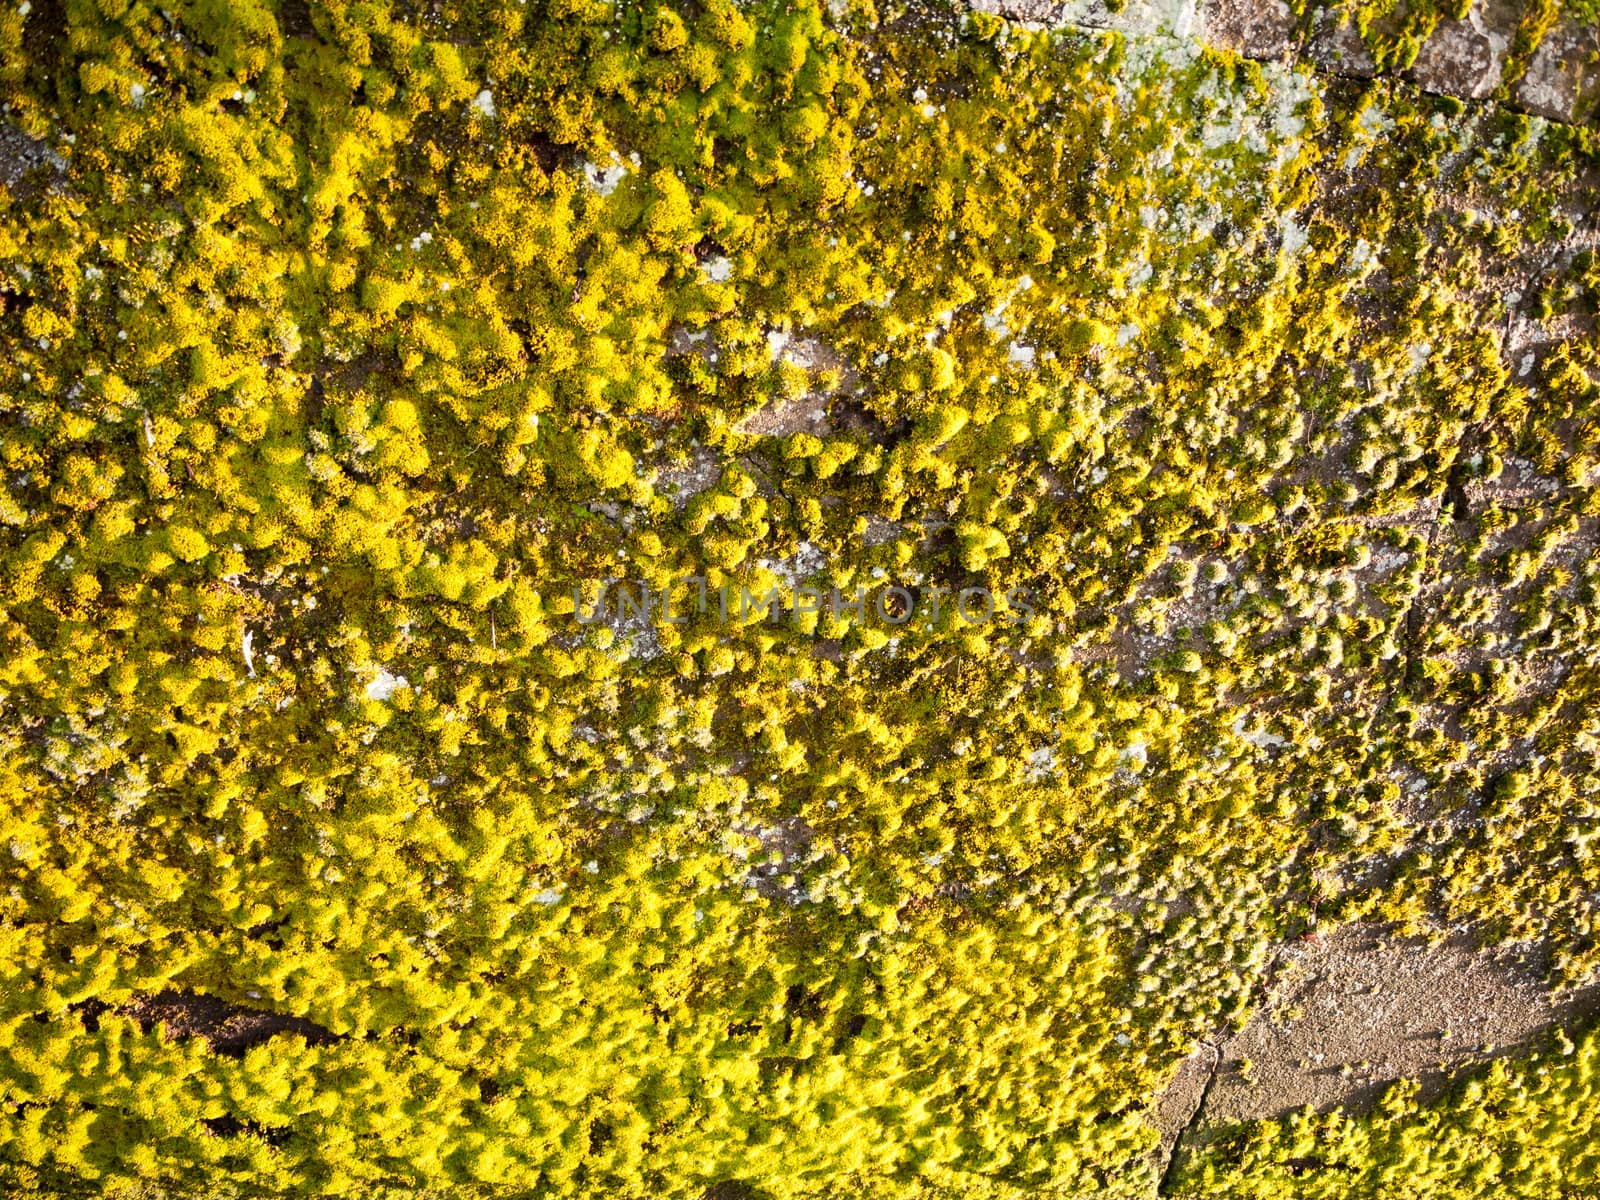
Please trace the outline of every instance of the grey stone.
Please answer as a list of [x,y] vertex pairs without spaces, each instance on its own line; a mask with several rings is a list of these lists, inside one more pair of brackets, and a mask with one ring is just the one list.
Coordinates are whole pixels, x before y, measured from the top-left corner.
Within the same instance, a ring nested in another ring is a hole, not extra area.
[[1341,9],[1323,9],[1318,12],[1305,53],[1315,66],[1334,73],[1370,78],[1377,74],[1376,63],[1358,32]]
[[1203,37],[1210,45],[1231,50],[1245,57],[1260,60],[1275,60],[1287,57],[1295,46],[1298,21],[1283,0],[1206,0],[1203,12]]
[[970,6],[973,10],[1002,17],[1008,20],[1032,24],[1052,25],[1056,23],[1062,4],[1056,0],[971,0]]
[[1115,12],[1102,0],[969,0],[970,8],[1032,26],[1072,27],[1096,31],[1116,31],[1128,35],[1165,35],[1188,38],[1194,32],[1198,0],[1128,0]]
[[1478,0],[1469,10],[1465,19],[1442,18],[1422,47],[1416,60],[1402,76],[1429,92],[1464,99],[1485,99],[1498,87],[1505,55],[1519,19],[1519,13],[1500,4],[1491,8]]
[[1510,89],[1512,104],[1533,114],[1560,121],[1571,121],[1584,116],[1600,89],[1600,32],[1593,27],[1563,21],[1549,32],[1531,56],[1525,73]]
[[65,161],[45,143],[30,137],[8,124],[0,123],[0,186],[15,187],[30,173],[41,168],[47,168],[58,176],[65,170]]
[[1063,7],[1061,20],[1091,28],[1105,28],[1118,31],[1126,35],[1151,34],[1183,39],[1198,36],[1200,0],[1127,0],[1117,12],[1111,13],[1100,0],[1070,0]]
[[[1327,73],[1367,78],[1380,74],[1376,61],[1354,25],[1348,7],[1336,4],[1316,10],[1308,37],[1284,0],[1128,0],[1114,13],[1103,0],[968,0],[972,8],[1033,26],[1068,27],[1136,35],[1194,36],[1213,46],[1256,60],[1292,60],[1298,55]],[[1414,62],[1399,75],[1425,91],[1465,100],[1487,100],[1500,90],[1508,55],[1523,15],[1521,0],[1473,0],[1464,19],[1442,18],[1421,47]],[[1530,113],[1565,122],[1588,119],[1600,108],[1600,30],[1569,21],[1558,23],[1531,56],[1524,75],[1509,87],[1511,104]],[[1395,14],[1379,23],[1391,35],[1398,32],[1403,18]]]

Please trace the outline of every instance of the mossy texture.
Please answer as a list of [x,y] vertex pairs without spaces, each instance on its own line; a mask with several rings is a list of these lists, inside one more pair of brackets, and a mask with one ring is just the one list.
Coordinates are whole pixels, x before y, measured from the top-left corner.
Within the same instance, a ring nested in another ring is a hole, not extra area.
[[[1593,132],[1161,43],[1035,32],[936,6],[472,0],[462,3],[38,0],[0,12],[0,114],[52,156],[0,192],[0,1168],[7,1194],[746,1197],[1138,1196],[1155,1188],[1155,1100],[1191,1046],[1254,1010],[1276,946],[1317,924],[1366,917],[1548,946],[1560,981],[1596,972],[1597,685],[1595,257],[1582,249],[1598,149]],[[918,588],[914,620],[853,611],[582,623],[606,578],[663,586],[690,575],[764,595],[774,584]],[[1430,1154],[1436,1196],[1488,1194],[1448,1132],[1456,1109],[1406,1125],[1340,1124],[1352,1153]],[[309,1022],[229,1049],[149,1016],[172,993]],[[1502,1115],[1588,1187],[1577,1084]],[[1031,597],[981,623],[920,606],[933,586]],[[1515,1195],[1563,1195],[1547,1172]]]

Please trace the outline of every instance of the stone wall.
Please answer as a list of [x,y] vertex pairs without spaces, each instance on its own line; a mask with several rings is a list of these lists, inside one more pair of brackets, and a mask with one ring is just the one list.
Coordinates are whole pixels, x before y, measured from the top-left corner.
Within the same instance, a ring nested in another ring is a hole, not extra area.
[[[1600,95],[1600,30],[1567,20],[1556,22],[1528,56],[1512,53],[1525,8],[1512,0],[1474,0],[1465,18],[1441,18],[1408,68],[1392,73],[1428,92],[1468,100],[1502,99],[1517,109],[1563,122],[1594,120]],[[1342,7],[1319,7],[1306,18],[1296,17],[1282,0],[1130,0],[1115,13],[1098,0],[972,0],[972,8],[1035,25],[1062,26],[1136,34],[1194,37],[1256,60],[1305,60],[1324,72],[1362,77],[1385,75]]]

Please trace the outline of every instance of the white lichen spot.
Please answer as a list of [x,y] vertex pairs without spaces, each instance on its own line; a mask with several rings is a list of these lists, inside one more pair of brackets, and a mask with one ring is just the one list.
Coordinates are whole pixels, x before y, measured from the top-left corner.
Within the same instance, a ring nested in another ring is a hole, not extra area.
[[1285,215],[1282,219],[1280,227],[1281,231],[1283,253],[1290,256],[1298,255],[1307,243],[1308,237],[1307,230],[1301,227],[1289,216]]
[[611,163],[603,167],[591,162],[585,162],[583,169],[585,179],[588,186],[601,196],[610,196],[629,172],[613,152]]
[[1242,740],[1260,749],[1283,747],[1288,744],[1282,737],[1265,730],[1250,732],[1245,731],[1246,716],[1242,715],[1236,718],[1231,727],[1233,733]]
[[365,693],[366,699],[383,702],[388,701],[397,690],[411,686],[405,676],[393,674],[387,668],[380,668],[376,676],[366,687]]
[[820,571],[826,563],[826,557],[822,550],[808,541],[802,541],[797,544],[796,553],[784,559],[776,560],[763,558],[758,560],[758,566],[777,576],[787,590],[791,591],[806,579]]

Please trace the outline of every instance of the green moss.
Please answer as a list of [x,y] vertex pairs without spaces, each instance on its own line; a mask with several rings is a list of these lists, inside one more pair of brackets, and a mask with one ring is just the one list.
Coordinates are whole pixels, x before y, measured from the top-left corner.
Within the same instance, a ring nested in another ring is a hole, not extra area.
[[[1594,645],[1592,347],[1572,337],[1527,366],[1502,361],[1506,279],[1561,228],[1596,148],[1580,132],[1451,111],[1384,87],[1354,99],[1303,74],[1121,41],[1034,34],[989,17],[798,3],[383,5],[120,5],[0,14],[0,106],[60,158],[1,190],[0,814],[15,881],[0,896],[0,1179],[15,1194],[593,1195],[1137,1195],[1154,1185],[1154,1099],[1193,1042],[1249,1015],[1273,944],[1332,914],[1471,924],[1485,939],[1546,939],[1569,978],[1593,972],[1590,709]],[[150,1025],[150,998],[176,990],[309,1021],[234,1056]],[[793,578],[846,596],[842,610],[719,617],[716,599]],[[1403,766],[1469,817],[1494,809],[1481,837],[1409,825],[1391,778]],[[1540,312],[1592,313],[1595,264],[1582,255],[1540,287]],[[1204,934],[1170,943],[1155,909],[1181,896]],[[1342,884],[1380,848],[1400,865],[1390,888]],[[993,620],[967,620],[955,598],[976,587],[998,598]],[[636,607],[587,623],[607,580]],[[917,602],[898,624],[874,611],[889,585]],[[637,599],[676,583],[681,624]]]
[[[1431,1196],[1465,1197],[1486,1196],[1555,1197],[1592,1185],[1597,1168],[1588,1121],[1587,1097],[1595,1071],[1596,1039],[1592,1030],[1573,1040],[1559,1033],[1535,1055],[1464,1073],[1442,1098],[1424,1103],[1415,1084],[1404,1082],[1390,1087],[1374,1111],[1361,1116],[1297,1114],[1278,1122],[1263,1122],[1229,1129],[1188,1159],[1172,1184],[1193,1196],[1304,1197],[1379,1196],[1401,1189],[1421,1189]],[[1537,1155],[1526,1152],[1530,1144],[1541,1148]]]

